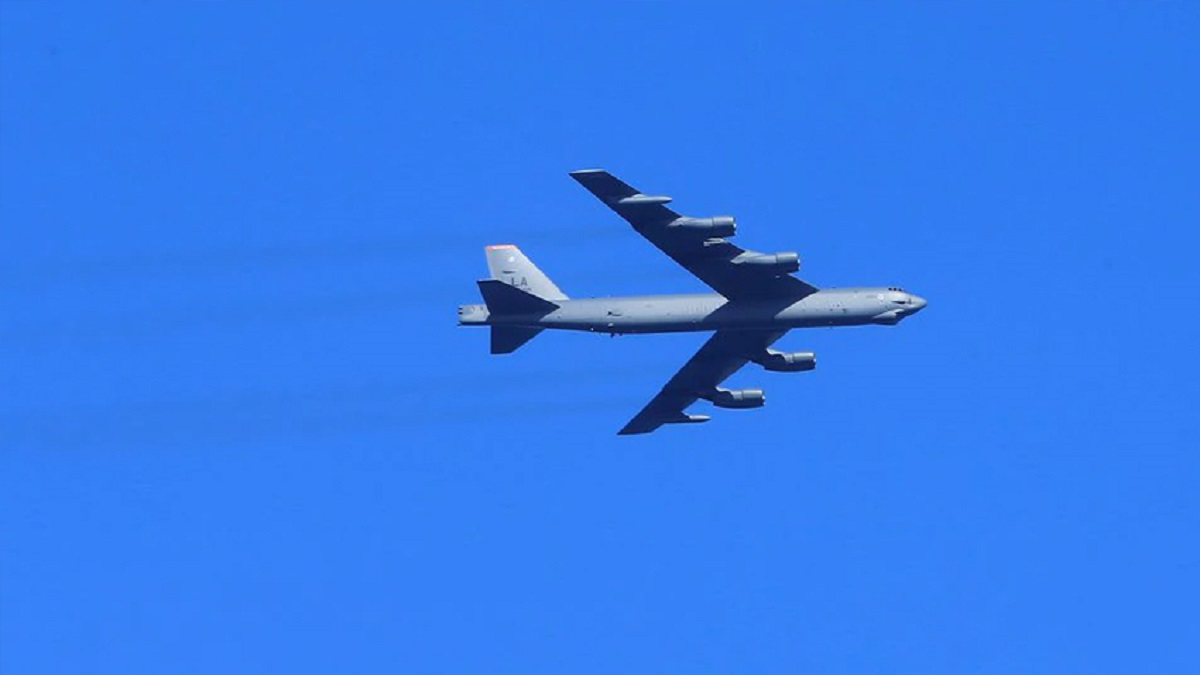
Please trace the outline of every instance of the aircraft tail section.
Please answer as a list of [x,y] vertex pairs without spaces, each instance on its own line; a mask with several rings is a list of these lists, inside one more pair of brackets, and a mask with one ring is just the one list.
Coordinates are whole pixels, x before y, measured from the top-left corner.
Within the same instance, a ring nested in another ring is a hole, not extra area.
[[510,326],[494,325],[491,329],[491,335],[490,350],[491,354],[507,354],[513,352],[540,333],[543,329],[517,326]]
[[[466,310],[467,312],[487,316],[480,323],[491,323],[491,354],[510,354],[541,332],[542,328],[521,323],[536,324],[537,319],[557,309],[568,297],[514,245],[495,245],[485,248],[491,278],[477,282],[487,310]],[[471,317],[459,320],[466,323]],[[460,310],[461,318],[465,310]]]
[[477,282],[490,316],[497,317],[531,314],[544,314],[558,308],[558,304],[496,279],[478,280]]
[[[500,280],[488,279],[477,282],[485,302],[489,319],[497,319],[503,321],[512,317],[528,317],[534,320],[558,308],[558,304],[534,295]],[[541,328],[518,325],[501,324],[491,325],[491,354],[504,354],[511,353],[541,332]]]
[[557,301],[568,299],[566,295],[514,244],[486,246],[486,252],[489,270],[492,278],[546,300]]

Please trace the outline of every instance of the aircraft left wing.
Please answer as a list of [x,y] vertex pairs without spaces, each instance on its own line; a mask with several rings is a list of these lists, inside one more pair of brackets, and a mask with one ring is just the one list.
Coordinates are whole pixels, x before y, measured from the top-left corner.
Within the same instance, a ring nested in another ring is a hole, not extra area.
[[709,417],[687,415],[684,410],[698,399],[715,393],[718,385],[783,336],[786,330],[761,331],[718,330],[666,384],[658,394],[626,425],[618,433],[622,435],[649,433],[668,423],[705,422]]
[[780,298],[798,299],[817,291],[816,287],[790,275],[799,268],[798,258],[794,253],[768,254],[745,250],[725,240],[735,232],[734,219],[730,217],[694,218],[683,216],[666,206],[672,199],[666,196],[646,195],[601,168],[570,172],[571,176],[596,197],[632,225],[634,229],[672,259],[729,300],[756,300]]

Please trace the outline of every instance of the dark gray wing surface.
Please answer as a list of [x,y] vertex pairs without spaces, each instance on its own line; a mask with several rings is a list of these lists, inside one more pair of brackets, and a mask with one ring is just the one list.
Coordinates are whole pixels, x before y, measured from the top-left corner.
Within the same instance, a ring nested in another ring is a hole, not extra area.
[[716,332],[684,366],[670,379],[662,389],[618,434],[624,435],[649,433],[664,424],[698,421],[687,416],[683,411],[702,396],[712,393],[718,385],[742,367],[754,356],[763,352],[787,331],[746,331],[722,330]]
[[671,201],[670,197],[645,195],[604,170],[590,169],[571,172],[571,176],[590,192],[633,226],[635,230],[667,255],[716,291],[731,300],[746,299],[797,298],[816,292],[817,288],[788,274],[774,274],[757,267],[735,263],[734,259],[749,252],[719,237],[707,237],[679,224],[687,219],[665,205]]

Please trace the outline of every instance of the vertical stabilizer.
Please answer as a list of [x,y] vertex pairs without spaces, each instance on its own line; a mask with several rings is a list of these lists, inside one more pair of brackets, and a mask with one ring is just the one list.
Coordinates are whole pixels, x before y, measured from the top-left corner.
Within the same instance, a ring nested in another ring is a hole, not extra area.
[[501,281],[545,300],[558,301],[567,299],[566,295],[535,265],[514,244],[486,246],[486,252],[489,270],[492,278]]

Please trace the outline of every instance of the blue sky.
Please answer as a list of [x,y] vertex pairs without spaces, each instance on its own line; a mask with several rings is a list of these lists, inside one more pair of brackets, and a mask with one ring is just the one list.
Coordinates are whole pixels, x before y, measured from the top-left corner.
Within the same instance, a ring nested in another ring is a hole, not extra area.
[[[0,663],[3,673],[524,672],[1195,672],[1200,669],[1200,529],[1196,351],[1200,201],[1200,6],[1193,3],[510,4],[403,7],[290,3],[61,4],[5,1],[0,9]],[[793,332],[780,346],[818,352],[821,368],[798,376],[744,369],[730,383],[768,388],[765,410],[720,412],[711,423],[626,439],[613,434],[703,342],[704,335],[609,337],[546,333],[510,357],[489,357],[486,332],[454,327],[455,305],[476,300],[485,244],[516,242],[571,296],[704,290],[567,177],[569,169],[600,166],[696,215],[735,214],[744,247],[801,252],[804,278],[818,285],[900,285],[929,299],[929,309],[899,326]]]

